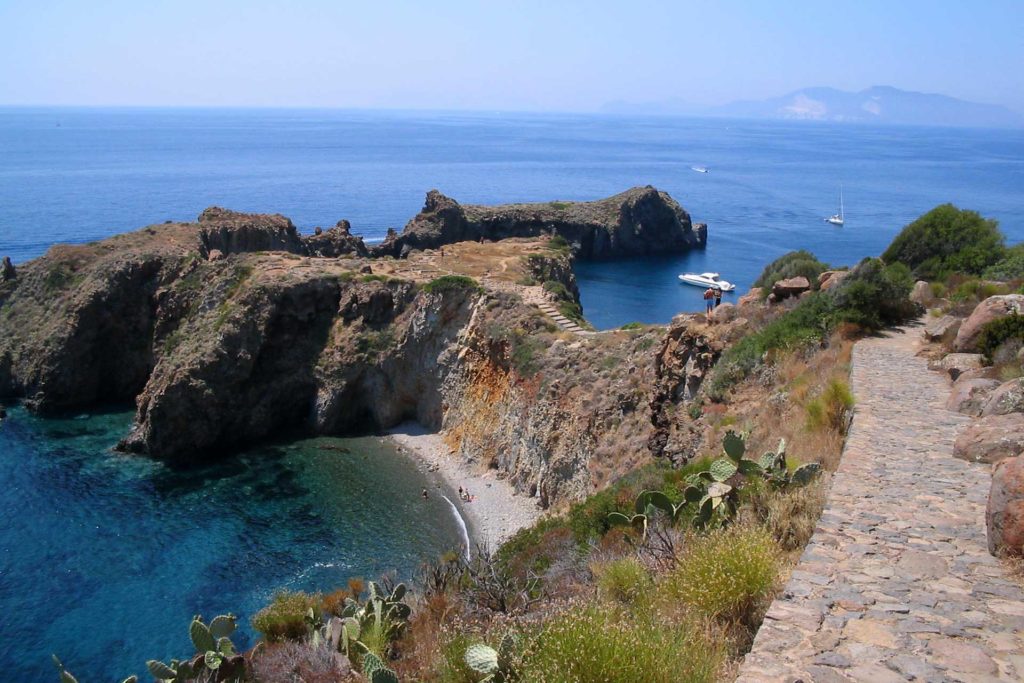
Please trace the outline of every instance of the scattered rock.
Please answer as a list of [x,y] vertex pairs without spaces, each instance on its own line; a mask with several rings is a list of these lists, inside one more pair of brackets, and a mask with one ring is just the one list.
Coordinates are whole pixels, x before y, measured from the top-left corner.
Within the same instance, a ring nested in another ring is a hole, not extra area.
[[806,278],[802,276],[781,280],[775,283],[772,288],[772,293],[777,301],[793,296],[797,296],[810,289],[810,284]]
[[1005,415],[994,415],[979,418],[960,433],[954,444],[954,457],[973,462],[994,463],[1005,458],[1012,457],[1024,450],[1024,413],[1012,413]]
[[369,252],[362,238],[351,234],[351,224],[346,220],[342,219],[337,222],[336,226],[325,231],[320,228],[316,228],[313,235],[304,238],[303,242],[308,253],[313,256],[332,258],[348,254],[352,254],[362,257],[368,256]]
[[207,258],[208,261],[219,261],[224,259],[225,257],[224,253],[218,249],[213,249],[209,251]]
[[17,275],[16,270],[9,256],[5,256],[3,259],[0,274],[0,281],[9,281],[15,279]]
[[989,552],[994,555],[1004,552],[1018,556],[1024,554],[1024,454],[998,461],[993,470],[993,477],[986,510],[986,523]]
[[762,300],[762,293],[761,288],[756,287],[751,289],[737,300],[737,306],[741,307],[760,304]]
[[954,345],[954,351],[975,351],[983,326],[991,321],[1014,314],[1020,314],[1024,309],[1024,295],[1018,294],[991,296],[977,305],[972,313],[960,327]]
[[999,387],[999,381],[991,379],[972,379],[961,375],[954,384],[949,398],[946,403],[946,409],[974,416],[980,416],[993,390]]
[[911,301],[918,304],[924,308],[928,308],[933,302],[935,298],[931,290],[930,284],[925,281],[917,281],[914,286],[909,297]]
[[929,362],[928,368],[937,371],[946,371],[955,382],[963,372],[983,368],[984,358],[981,354],[955,353],[951,353],[938,360]]
[[957,333],[962,323],[962,319],[954,316],[945,315],[940,318],[932,318],[925,326],[923,332],[924,337],[930,341],[940,341],[948,337],[954,337]]
[[360,274],[372,274],[373,270],[370,264],[366,264],[361,266],[359,270]]
[[1003,383],[994,389],[980,414],[986,416],[993,415],[1003,415],[1011,413],[1024,413],[1024,378],[1019,378]]

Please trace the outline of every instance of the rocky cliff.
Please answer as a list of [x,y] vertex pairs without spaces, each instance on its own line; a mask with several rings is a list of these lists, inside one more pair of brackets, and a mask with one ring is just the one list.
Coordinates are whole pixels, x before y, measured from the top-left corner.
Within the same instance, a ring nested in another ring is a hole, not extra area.
[[537,306],[539,301],[579,303],[568,250],[546,238],[450,243],[444,253],[418,250],[404,259],[375,259],[348,253],[336,258],[313,257],[286,217],[239,214],[208,210],[198,223],[159,225],[91,245],[54,248],[40,259],[21,265],[11,279],[0,284],[0,398],[20,398],[37,411],[53,412],[107,402],[135,401],[138,415],[121,448],[184,464],[220,456],[236,446],[280,433],[341,434],[376,432],[411,418],[442,432],[452,449],[468,460],[499,470],[520,490],[549,505],[577,499],[654,455],[668,454],[677,462],[695,450],[699,434],[677,447],[686,411],[669,411],[668,404],[689,402],[716,347],[696,319],[680,319],[669,331],[659,327],[588,335],[564,332]]
[[491,206],[463,205],[435,190],[428,193],[423,210],[407,224],[401,234],[390,232],[384,242],[372,249],[374,254],[401,257],[413,249],[437,248],[442,245],[467,240],[500,240],[513,237],[561,236],[569,243],[575,256],[587,259],[601,259],[645,254],[679,252],[704,246],[706,242],[706,224],[692,224],[689,214],[667,194],[649,186],[634,188],[605,199],[589,202],[556,202]]

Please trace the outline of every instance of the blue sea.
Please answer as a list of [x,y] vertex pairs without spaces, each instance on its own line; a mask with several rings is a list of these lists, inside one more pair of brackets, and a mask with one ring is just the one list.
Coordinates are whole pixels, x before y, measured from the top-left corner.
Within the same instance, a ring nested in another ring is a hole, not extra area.
[[[609,116],[290,110],[62,109],[0,108],[0,253],[19,263],[40,255],[55,242],[85,242],[167,220],[193,220],[207,205],[286,214],[305,232],[349,218],[355,231],[373,241],[414,216],[431,187],[467,203],[596,199],[647,183],[669,192],[699,221],[709,223],[707,249],[653,259],[577,264],[584,314],[600,329],[635,321],[666,322],[679,312],[701,309],[700,290],[678,284],[677,273],[712,270],[746,290],[767,262],[792,249],[805,248],[836,266],[881,253],[900,228],[938,203],[951,202],[997,219],[1012,243],[1024,239],[1024,132]],[[125,410],[42,420],[15,406],[0,435],[0,679],[21,681],[52,680],[49,652],[58,652],[83,681],[112,679],[140,669],[144,659],[187,654],[187,622],[194,613],[236,612],[244,623],[280,587],[328,591],[352,575],[371,576],[389,569],[407,577],[422,559],[457,546],[460,532],[443,499],[420,500],[419,487],[431,485],[396,452],[373,439],[284,441],[230,456],[216,466],[183,472],[109,451],[132,418]],[[832,227],[822,219],[836,211],[842,187],[846,226]],[[240,645],[253,643],[251,628],[244,629]]]

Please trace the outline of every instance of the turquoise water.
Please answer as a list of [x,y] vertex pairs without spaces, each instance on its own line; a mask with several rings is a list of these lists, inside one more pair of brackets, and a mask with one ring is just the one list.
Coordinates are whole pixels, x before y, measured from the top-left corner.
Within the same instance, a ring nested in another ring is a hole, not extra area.
[[408,578],[423,560],[460,546],[461,535],[449,506],[439,494],[423,500],[422,487],[438,492],[405,458],[376,438],[298,440],[254,449],[205,468],[177,472],[147,459],[118,454],[109,450],[130,424],[131,412],[111,412],[43,420],[15,407],[0,427],[0,661],[0,681],[55,681],[50,653],[57,653],[81,681],[120,680],[131,672],[143,674],[145,659],[188,655],[187,624],[194,613],[208,617],[230,611],[240,616],[241,632],[234,640],[243,647],[255,644],[248,619],[280,588],[322,590],[343,586],[350,576],[374,577],[389,570]]

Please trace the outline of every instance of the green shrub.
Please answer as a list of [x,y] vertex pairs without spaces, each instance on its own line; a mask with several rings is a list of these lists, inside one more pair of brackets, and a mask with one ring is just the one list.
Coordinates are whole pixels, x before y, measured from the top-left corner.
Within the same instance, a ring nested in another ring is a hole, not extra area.
[[550,207],[556,210],[564,210],[568,208],[573,204],[566,202],[553,201],[548,203]]
[[1002,259],[1005,253],[1004,239],[996,220],[983,218],[975,211],[961,210],[951,204],[944,204],[933,209],[905,227],[896,237],[881,257],[887,263],[901,262],[911,268],[916,277],[927,279],[938,279],[951,272],[979,274]]
[[727,622],[753,625],[763,604],[770,595],[778,575],[778,550],[772,537],[763,527],[737,525],[714,531],[696,539],[689,545],[678,566],[664,581],[662,594],[673,600],[678,600],[699,615],[721,619]]
[[1008,316],[991,321],[982,327],[978,340],[978,350],[984,355],[987,362],[992,363],[995,352],[1004,343],[1012,339],[1024,339],[1024,315],[1013,314]]
[[809,430],[829,429],[839,432],[845,431],[846,415],[854,407],[854,397],[848,385],[840,379],[832,379],[821,395],[809,401],[805,407],[807,414],[807,426]]
[[759,277],[753,285],[767,290],[780,280],[801,276],[806,277],[811,284],[815,286],[819,275],[829,268],[828,264],[821,262],[811,253],[804,250],[800,250],[787,253],[766,266]]
[[312,632],[306,616],[311,608],[319,615],[323,597],[319,594],[309,594],[302,592],[282,591],[275,594],[271,604],[258,611],[252,620],[253,627],[269,642],[277,642],[285,640],[300,640],[305,638]]
[[663,623],[650,614],[621,611],[602,606],[570,609],[547,619],[524,652],[520,680],[537,683],[677,683],[681,681],[696,683],[713,681],[724,657],[724,649],[720,640],[711,636],[703,624],[690,618]]
[[552,294],[557,298],[562,299],[572,299],[573,297],[561,282],[554,280],[548,280],[543,283],[543,289]]
[[446,634],[442,638],[440,652],[441,656],[440,669],[439,683],[476,683],[481,676],[465,662],[465,652],[470,645],[480,641],[474,637],[463,631],[452,634]]
[[643,323],[637,322],[632,322],[624,324],[620,328],[620,330],[628,331],[631,330],[638,330],[643,329],[644,326]]
[[599,593],[606,600],[630,604],[642,596],[648,593],[652,582],[650,574],[644,566],[634,557],[624,557],[619,559],[593,564],[591,569],[594,574]]
[[1006,250],[1005,255],[997,262],[985,269],[983,275],[986,279],[1006,281],[1020,279],[1024,279],[1024,243],[1020,243]]
[[460,275],[445,275],[435,279],[423,286],[423,290],[428,293],[445,293],[463,290],[475,292],[481,291],[480,285],[472,278]]
[[931,293],[934,298],[943,298],[947,295],[948,291],[946,285],[942,282],[935,281],[930,283],[930,289]]
[[568,251],[570,246],[566,239],[560,235],[555,235],[547,242],[547,248],[556,251]]
[[878,259],[869,258],[862,261],[830,294],[837,312],[833,317],[835,321],[851,322],[872,330],[903,322],[916,314],[916,307],[908,298],[915,282],[908,267],[900,262],[886,265]]

